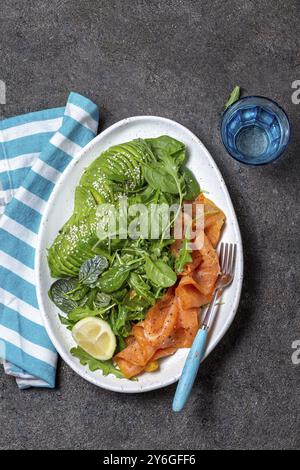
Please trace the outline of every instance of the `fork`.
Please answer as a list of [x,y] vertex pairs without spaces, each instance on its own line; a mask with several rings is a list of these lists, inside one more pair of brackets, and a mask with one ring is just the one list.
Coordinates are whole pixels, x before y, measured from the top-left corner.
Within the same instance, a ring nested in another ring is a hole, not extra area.
[[172,406],[173,411],[177,412],[182,410],[190,394],[199,368],[200,363],[204,355],[208,330],[212,324],[217,310],[215,307],[216,300],[218,296],[218,293],[231,284],[234,277],[235,264],[236,258],[237,248],[236,244],[221,243],[219,259],[220,267],[220,273],[217,279],[213,296],[204,318],[202,326],[199,330],[195,338],[187,358],[180,378],[177,387]]

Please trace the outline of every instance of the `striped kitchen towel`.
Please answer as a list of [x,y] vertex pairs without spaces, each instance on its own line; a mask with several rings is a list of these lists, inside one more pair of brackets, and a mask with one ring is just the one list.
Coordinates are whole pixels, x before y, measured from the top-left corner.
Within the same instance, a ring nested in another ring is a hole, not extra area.
[[38,307],[35,289],[34,268],[34,260],[37,237],[42,215],[49,197],[59,177],[73,157],[96,135],[99,121],[99,111],[96,105],[86,98],[76,93],[71,93],[65,107],[40,111],[0,121],[0,356],[3,362],[5,372],[15,377],[19,388],[27,388],[33,386],[54,388],[57,354],[46,333]]

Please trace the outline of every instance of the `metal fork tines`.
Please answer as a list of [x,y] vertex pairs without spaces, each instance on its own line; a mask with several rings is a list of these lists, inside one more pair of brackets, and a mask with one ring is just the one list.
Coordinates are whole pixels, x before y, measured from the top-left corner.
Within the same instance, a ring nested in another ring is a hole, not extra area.
[[215,290],[210,304],[208,308],[203,322],[202,329],[207,329],[210,327],[213,315],[216,300],[219,292],[226,287],[231,284],[234,277],[235,266],[237,250],[237,244],[222,243],[220,249],[219,259],[220,267],[220,273],[218,278],[216,282]]

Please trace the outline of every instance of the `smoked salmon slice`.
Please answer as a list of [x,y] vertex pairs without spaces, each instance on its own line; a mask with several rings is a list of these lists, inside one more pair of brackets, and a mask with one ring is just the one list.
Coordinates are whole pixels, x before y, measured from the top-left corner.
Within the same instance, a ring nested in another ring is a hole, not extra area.
[[[202,204],[204,208],[204,230],[202,247],[192,252],[192,262],[187,264],[183,272],[179,274],[176,286],[169,288],[165,295],[150,308],[146,316],[145,320],[134,325],[130,336],[127,340],[127,346],[113,358],[126,378],[134,377],[142,372],[155,361],[161,358],[175,353],[178,348],[191,347],[200,325],[199,314],[200,308],[210,302],[220,270],[218,257],[215,248],[220,238],[222,228],[225,221],[225,214],[210,200],[202,194],[193,202],[195,210],[197,204]],[[174,256],[178,254],[182,241],[177,239],[171,249]]]
[[204,231],[206,235],[210,241],[213,247],[216,247],[220,238],[222,228],[224,224],[226,219],[225,215],[210,199],[206,198],[202,192],[198,197],[195,202],[197,204],[204,204]]

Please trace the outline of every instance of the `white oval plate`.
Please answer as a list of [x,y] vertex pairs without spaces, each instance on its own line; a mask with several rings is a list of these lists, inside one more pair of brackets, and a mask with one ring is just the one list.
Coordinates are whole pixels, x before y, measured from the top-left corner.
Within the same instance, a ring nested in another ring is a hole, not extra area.
[[186,145],[189,157],[187,165],[193,172],[203,189],[209,192],[208,196],[226,213],[227,221],[223,232],[222,241],[236,243],[238,247],[235,279],[231,286],[225,290],[222,300],[225,303],[220,306],[217,318],[210,334],[205,357],[210,353],[224,335],[232,322],[237,310],[241,292],[243,273],[243,257],[241,235],[233,206],[225,184],[219,171],[210,154],[198,138],[183,126],[169,119],[152,116],[137,116],[120,121],[104,131],[88,144],[70,164],[56,185],[51,196],[42,220],[39,235],[36,257],[36,271],[37,293],[39,305],[47,332],[58,352],[68,365],[83,378],[96,385],[110,390],[127,393],[145,392],[163,387],[176,382],[179,378],[189,349],[180,349],[174,355],[162,360],[159,370],[153,373],[143,373],[136,382],[125,379],[117,379],[113,375],[103,376],[100,371],[92,372],[71,355],[69,351],[75,344],[69,331],[59,321],[57,308],[48,297],[48,291],[53,281],[50,275],[47,263],[46,250],[52,243],[61,227],[73,212],[74,191],[85,168],[108,147],[140,137],[144,138],[155,137],[165,134],[169,135],[181,141]]

